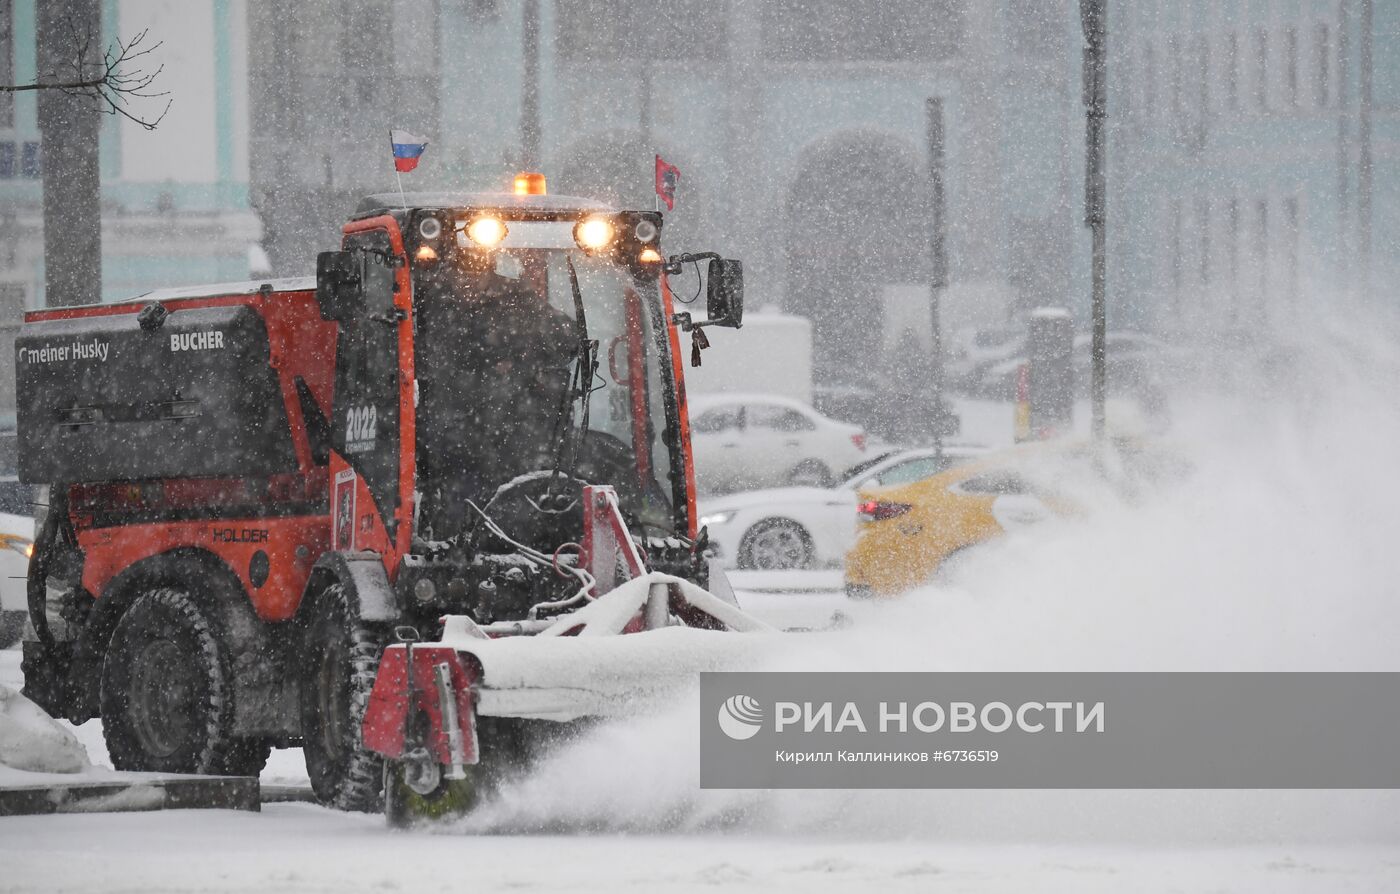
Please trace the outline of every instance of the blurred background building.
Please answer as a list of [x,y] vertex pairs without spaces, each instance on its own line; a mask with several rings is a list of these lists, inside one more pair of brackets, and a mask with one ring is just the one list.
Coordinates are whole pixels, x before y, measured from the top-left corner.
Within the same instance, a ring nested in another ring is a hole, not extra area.
[[[947,316],[956,321],[999,322],[1014,310],[1069,293],[1079,236],[1075,213],[1077,50],[1066,0],[1012,0],[999,10],[957,0],[889,0],[867,5],[828,0],[661,0],[446,0],[412,3],[309,1],[290,6],[250,6],[251,44],[267,50],[252,71],[253,193],[267,226],[269,255],[278,271],[306,270],[354,196],[392,184],[384,134],[391,120],[434,138],[412,186],[499,188],[523,167],[545,170],[554,191],[595,195],[632,207],[652,205],[652,155],[659,153],[683,170],[676,211],[666,219],[672,248],[712,248],[746,259],[751,304],[778,306],[814,320],[819,378],[864,366],[911,331],[927,346],[931,242],[928,100],[943,99],[950,265]],[[908,325],[881,325],[888,312]]]
[[[888,372],[930,342],[932,99],[943,116],[947,225],[946,331],[1020,323],[1029,307],[1060,304],[1087,318],[1088,236],[1082,224],[1083,150],[1078,4],[1073,0],[879,0],[299,0],[102,0],[102,31],[107,40],[150,27],[174,104],[157,131],[105,118],[100,144],[105,298],[162,286],[309,272],[360,195],[394,188],[386,134],[391,125],[426,135],[432,144],[405,188],[501,189],[523,167],[545,171],[553,192],[586,193],[635,207],[652,205],[652,156],[658,152],[683,170],[676,208],[665,224],[671,249],[714,249],[746,260],[751,307],[771,305],[813,320],[815,377],[832,384]],[[1317,280],[1358,282],[1367,257],[1374,284],[1395,278],[1400,207],[1400,4],[1363,0],[1110,0],[1110,325],[1174,330],[1187,317],[1242,329],[1294,320]],[[32,94],[0,95],[0,326],[44,301],[39,201],[43,168]],[[0,0],[0,79],[23,83],[34,78],[35,0]]]
[[1109,152],[1112,207],[1111,306],[1168,334],[1183,334],[1183,325],[1250,332],[1310,325],[1309,318],[1326,313],[1328,300],[1349,289],[1385,295],[1400,271],[1396,233],[1400,231],[1400,4],[1386,0],[1296,0],[1281,2],[1144,0],[1111,2],[1112,100],[1118,111]]

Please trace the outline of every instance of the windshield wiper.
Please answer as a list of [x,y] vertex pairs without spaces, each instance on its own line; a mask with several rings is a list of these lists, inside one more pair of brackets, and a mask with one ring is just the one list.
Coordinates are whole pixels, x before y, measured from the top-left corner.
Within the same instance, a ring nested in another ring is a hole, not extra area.
[[[583,299],[576,269],[571,257],[565,256],[575,312],[575,330],[577,339],[576,362],[556,420],[553,473],[551,477],[550,496],[557,497],[556,489],[565,477],[573,477],[582,446],[582,440],[588,429],[590,416],[590,400],[597,369],[598,343],[589,338]],[[575,400],[580,401],[580,424],[574,437],[570,438],[572,407]],[[564,474],[566,448],[568,452],[568,475]]]

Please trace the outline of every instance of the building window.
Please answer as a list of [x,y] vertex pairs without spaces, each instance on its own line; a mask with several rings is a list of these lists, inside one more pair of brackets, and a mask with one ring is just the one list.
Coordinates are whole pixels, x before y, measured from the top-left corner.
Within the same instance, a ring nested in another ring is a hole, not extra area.
[[1327,23],[1316,23],[1314,30],[1314,101],[1319,108],[1326,108],[1330,103],[1331,40],[1331,33]]
[[2,141],[0,145],[0,180],[14,179],[17,175],[17,145],[11,141]]
[[1180,134],[1184,119],[1183,98],[1183,86],[1185,61],[1182,55],[1182,41],[1179,35],[1174,33],[1168,38],[1166,51],[1170,68],[1169,85],[1169,113],[1175,133]]
[[1254,257],[1256,286],[1253,297],[1253,309],[1258,316],[1255,322],[1262,322],[1268,297],[1269,261],[1269,221],[1268,202],[1266,198],[1258,198],[1255,203]]
[[1181,308],[1183,288],[1183,214],[1181,199],[1172,199],[1169,224],[1170,278],[1174,306],[1179,312]]
[[1296,108],[1299,101],[1299,39],[1297,27],[1290,27],[1285,30],[1285,85],[1287,101],[1290,108]]
[[1208,285],[1212,279],[1211,258],[1210,212],[1211,208],[1209,197],[1197,197],[1195,205],[1195,210],[1199,255],[1198,280],[1203,285]]
[[[957,58],[963,43],[966,9],[985,15],[982,7],[959,0],[882,0],[878,3],[852,3],[847,0],[769,0],[761,5],[765,55],[776,60],[798,62],[835,60],[868,61],[931,61]],[[700,21],[719,5],[710,0],[685,0],[697,8],[695,17],[682,21],[686,42],[693,42],[689,22]],[[640,4],[638,15],[626,27],[635,27],[634,21],[644,20],[655,3]],[[678,0],[672,0],[661,7],[674,6]]]
[[1157,69],[1156,49],[1151,39],[1145,41],[1143,64],[1142,107],[1146,118],[1150,120],[1155,118],[1156,109]]
[[1284,199],[1285,249],[1286,297],[1290,307],[1296,307],[1300,297],[1299,278],[1300,211],[1298,198],[1294,195]]
[[[13,0],[0,0],[0,84],[14,84],[14,19]],[[9,129],[14,127],[14,94],[9,92],[0,93],[0,129]]]
[[19,283],[5,283],[0,285],[0,327],[13,330],[23,321],[23,317],[26,307],[26,287]]
[[1265,28],[1261,27],[1255,30],[1254,42],[1256,78],[1254,86],[1256,107],[1261,110],[1266,110],[1269,105],[1268,101],[1269,37],[1268,32]]
[[557,0],[554,7],[554,45],[559,56],[566,61],[626,64],[626,60],[721,60],[727,51],[726,17],[715,13],[714,4],[707,0]]
[[22,144],[20,168],[20,176],[27,179],[39,179],[42,175],[42,164],[41,147],[39,142],[29,141]]
[[1232,197],[1228,203],[1226,219],[1228,231],[1226,240],[1227,264],[1232,307],[1231,318],[1232,324],[1237,319],[1240,300],[1239,289],[1240,241],[1240,204],[1238,198]]
[[1237,32],[1231,32],[1226,35],[1225,50],[1225,107],[1233,112],[1239,110],[1240,56],[1239,37]]
[[1194,139],[1196,150],[1204,150],[1207,138],[1207,126],[1210,113],[1211,96],[1210,92],[1211,70],[1210,43],[1206,35],[1201,35],[1196,38],[1196,67],[1199,78],[1198,85],[1198,106]]

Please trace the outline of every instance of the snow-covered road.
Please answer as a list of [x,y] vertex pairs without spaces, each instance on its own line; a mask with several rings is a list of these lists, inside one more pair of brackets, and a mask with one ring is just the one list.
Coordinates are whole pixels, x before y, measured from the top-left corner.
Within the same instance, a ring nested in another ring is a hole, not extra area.
[[[718,796],[717,807],[692,798],[683,779],[666,779],[649,796],[644,765],[631,792],[600,795],[598,788],[616,784],[617,772],[604,772],[596,784],[577,780],[579,800],[592,805],[547,831],[501,831],[534,824],[529,807],[487,819],[483,828],[447,828],[407,833],[388,830],[379,816],[346,814],[298,802],[265,805],[262,814],[198,811],[0,818],[0,892],[352,892],[469,887],[477,891],[680,892],[725,890],[777,892],[928,891],[990,892],[1389,891],[1400,889],[1400,846],[1370,833],[1365,817],[1385,805],[1375,793],[887,792]],[[849,608],[840,594],[740,594],[753,611],[781,625],[819,626],[835,608]],[[264,781],[305,782],[298,750],[275,752]],[[632,748],[670,749],[677,724],[665,722],[663,735],[650,726],[627,732]],[[95,763],[106,763],[99,722],[77,728]],[[0,683],[20,684],[19,651],[0,651]],[[555,774],[596,764],[596,753],[584,750],[553,768]],[[547,812],[570,793],[554,790],[545,796]],[[516,794],[528,805],[541,795],[527,787]],[[1357,808],[1362,814],[1357,844],[1357,820],[1341,820]],[[663,773],[688,777],[664,760]]]
[[763,835],[690,834],[686,835],[482,836],[388,832],[377,817],[338,814],[308,805],[269,805],[261,815],[224,812],[66,816],[0,820],[0,891],[262,892],[352,892],[421,890],[619,892],[761,891],[818,894],[825,892],[1115,892],[1231,891],[1286,892],[1393,891],[1400,887],[1400,854],[1389,850],[1327,847],[1162,848],[1009,845],[935,840],[860,840]]
[[[368,891],[434,889],[642,892],[740,891],[1157,892],[1387,892],[1400,890],[1400,791],[837,791],[737,792],[699,789],[696,703],[680,697],[666,715],[599,726],[549,759],[462,825],[409,833],[390,832],[376,816],[342,814],[306,804],[270,804],[259,814],[222,811],[0,818],[0,891]],[[1388,345],[1376,367],[1321,366],[1298,412],[1235,401],[1178,413],[1179,435],[1195,471],[1181,487],[1129,501],[1089,501],[1087,515],[1016,533],[970,556],[950,585],[887,602],[850,604],[839,591],[740,592],[750,610],[781,627],[821,627],[836,609],[852,622],[838,633],[795,635],[784,641],[784,666],[830,670],[1399,670],[1400,602],[1393,597],[1400,574],[1400,477],[1393,473],[1400,405],[1387,390],[1400,364]],[[296,751],[275,753],[265,781],[305,779]],[[94,762],[106,760],[97,723],[77,729]],[[0,683],[19,684],[19,652],[0,652]]]

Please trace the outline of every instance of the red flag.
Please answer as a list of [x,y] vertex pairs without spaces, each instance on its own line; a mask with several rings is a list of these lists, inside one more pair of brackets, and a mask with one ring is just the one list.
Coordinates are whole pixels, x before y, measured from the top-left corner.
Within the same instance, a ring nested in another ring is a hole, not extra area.
[[656,157],[655,182],[656,193],[666,204],[669,211],[674,209],[675,192],[681,172],[678,168],[664,161],[658,154]]

